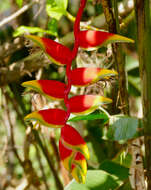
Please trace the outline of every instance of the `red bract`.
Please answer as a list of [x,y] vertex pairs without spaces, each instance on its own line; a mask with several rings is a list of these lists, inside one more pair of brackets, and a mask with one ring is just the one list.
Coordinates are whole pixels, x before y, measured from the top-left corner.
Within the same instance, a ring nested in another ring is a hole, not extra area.
[[71,81],[72,85],[79,86],[87,86],[100,80],[106,78],[104,77],[109,77],[116,76],[117,74],[117,72],[112,70],[97,68],[76,68],[78,69],[73,69],[71,72]]
[[29,114],[25,117],[25,121],[31,120],[35,120],[44,125],[49,127],[53,127],[56,128],[64,126],[65,123],[66,113],[64,110],[58,109],[46,109],[44,110],[36,111]]
[[30,39],[34,42],[40,47],[44,50],[50,59],[50,60],[59,65],[63,65],[67,64],[68,60],[71,59],[72,53],[69,48],[68,49],[65,45],[64,47],[63,45],[56,42],[50,39],[36,36],[32,35],[27,35],[26,37]]
[[85,142],[78,132],[72,127],[69,125],[65,125],[65,126],[61,128],[61,139],[63,143],[63,144],[72,149],[76,151],[78,151],[82,153],[86,158],[87,159],[89,159],[89,152],[87,146]]
[[31,80],[33,81],[29,81],[22,83],[22,86],[27,87],[36,91],[37,91],[42,94],[46,96],[47,98],[52,99],[63,99],[64,97],[65,88],[65,84],[58,81],[52,80]]
[[75,96],[69,99],[70,111],[75,114],[80,115],[88,114],[92,112],[100,106],[100,105],[105,104],[112,103],[112,100],[108,98],[102,96],[96,95],[77,95],[79,96]]
[[79,34],[79,46],[85,49],[90,50],[97,49],[95,48],[100,47],[108,43],[115,42],[125,42],[134,43],[134,41],[133,40],[126,37],[120,35],[114,34],[108,32],[100,31],[87,30],[83,31],[80,31]]

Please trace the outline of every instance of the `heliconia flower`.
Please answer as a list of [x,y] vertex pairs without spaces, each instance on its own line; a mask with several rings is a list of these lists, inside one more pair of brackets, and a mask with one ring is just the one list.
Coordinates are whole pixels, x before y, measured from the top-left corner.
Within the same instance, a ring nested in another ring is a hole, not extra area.
[[30,81],[24,82],[23,81],[22,86],[27,87],[36,91],[37,91],[42,94],[46,96],[47,98],[52,99],[62,99],[64,98],[65,84],[61,82],[53,80],[34,80]]
[[70,172],[77,182],[82,183],[86,182],[85,181],[85,177],[87,172],[87,165],[85,157],[79,152],[76,152],[64,145],[63,144],[60,139],[59,144],[59,149],[60,157],[65,168]]
[[120,35],[107,32],[103,31],[83,30],[85,31],[80,31],[79,34],[79,46],[85,49],[90,50],[97,49],[95,48],[100,47],[109,43],[116,42],[123,42],[134,43],[134,40],[131,39]]
[[96,68],[85,68],[81,67],[83,68],[77,68],[72,70],[71,73],[71,81],[72,85],[79,86],[79,87],[82,86],[87,86],[96,82],[100,80],[105,78],[106,77],[110,77],[118,75],[119,74],[115,71],[106,69]]
[[69,99],[69,101],[70,109],[71,113],[78,115],[82,115],[91,113],[92,112],[97,109],[100,105],[111,103],[112,103],[112,100],[109,98],[107,98],[102,96],[96,95],[77,95],[79,96],[75,96]]
[[25,37],[29,38],[30,39],[34,42],[40,47],[43,49],[50,59],[51,61],[59,65],[63,65],[67,64],[69,58],[71,58],[71,53],[72,53],[68,47],[67,49],[67,47],[48,38],[40,37],[33,35],[26,35]]
[[44,109],[46,110],[35,111],[29,114],[24,118],[26,120],[24,121],[35,120],[39,122],[39,123],[44,125],[48,127],[59,128],[64,126],[65,122],[66,114],[67,114],[64,110],[58,109]]
[[61,128],[61,140],[64,145],[73,150],[80,152],[84,155],[86,159],[89,159],[89,151],[87,146],[85,142],[81,136],[77,131],[77,130],[72,127],[71,126],[66,124],[65,126]]

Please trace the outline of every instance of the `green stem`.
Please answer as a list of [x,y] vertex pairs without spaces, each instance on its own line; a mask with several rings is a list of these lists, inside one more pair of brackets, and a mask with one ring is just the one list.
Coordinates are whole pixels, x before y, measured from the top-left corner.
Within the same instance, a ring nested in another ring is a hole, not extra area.
[[150,4],[149,0],[135,0],[135,8],[137,24],[137,28],[138,48],[139,63],[141,82],[142,94],[143,114],[143,125],[144,129],[145,153],[145,163],[146,171],[147,183],[148,185],[147,190],[151,190],[151,88],[150,84],[151,78],[151,55],[150,51],[151,49],[150,24]]
[[67,11],[66,12],[66,16],[70,21],[74,23],[76,18],[73,16]]

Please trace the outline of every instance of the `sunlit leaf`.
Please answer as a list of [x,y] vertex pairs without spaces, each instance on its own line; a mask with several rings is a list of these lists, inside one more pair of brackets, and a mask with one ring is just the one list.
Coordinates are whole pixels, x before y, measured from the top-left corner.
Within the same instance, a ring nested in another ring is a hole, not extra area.
[[20,7],[22,6],[23,2],[23,0],[16,0],[17,5]]
[[23,26],[23,25],[19,27],[14,31],[13,36],[15,37],[25,34],[29,33],[33,34],[38,33],[42,33],[45,34],[43,33],[49,34],[55,36],[57,36],[57,33],[52,30],[44,30],[38,27]]
[[49,16],[58,20],[64,15],[66,15],[66,11],[68,3],[68,0],[55,0],[51,1],[47,1],[46,7],[46,11],[48,15]]

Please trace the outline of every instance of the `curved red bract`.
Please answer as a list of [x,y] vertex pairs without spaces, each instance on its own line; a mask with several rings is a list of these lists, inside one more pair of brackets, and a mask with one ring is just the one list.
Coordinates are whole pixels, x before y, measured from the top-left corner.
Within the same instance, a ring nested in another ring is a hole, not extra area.
[[94,95],[78,95],[80,96],[75,96],[69,99],[70,110],[72,114],[73,113],[83,112],[85,111],[92,107],[96,99],[96,96]]
[[53,97],[60,98],[58,99],[62,99],[64,98],[65,84],[58,81],[52,80],[38,80],[38,82],[40,85],[44,93],[49,95]]
[[70,156],[71,156],[71,155],[73,151],[70,149],[66,147],[62,144],[61,140],[59,140],[59,151],[61,160],[63,160]]
[[76,130],[77,129],[75,129],[69,125],[66,124],[65,126],[61,128],[61,137],[63,140],[64,141],[68,143],[69,144],[76,146],[77,145],[81,145],[82,143],[82,145],[86,144],[82,137],[80,135]]
[[88,48],[100,46],[109,38],[114,35],[114,34],[106,32],[100,31],[87,30],[83,31],[80,31],[79,34],[79,46],[86,49]]
[[82,86],[87,85],[93,82],[97,76],[97,75],[100,71],[102,69],[98,68],[75,68],[77,69],[73,69],[71,72],[71,81],[72,85],[78,86]]
[[64,65],[66,65],[68,61],[71,57],[72,55],[72,51],[71,53],[70,49],[65,46],[63,46],[63,45],[52,40],[47,38],[42,38],[42,40],[44,44],[46,53],[52,57],[55,61]]
[[54,125],[64,125],[65,123],[66,112],[64,110],[58,109],[44,109],[46,110],[41,110],[37,112],[42,116],[43,120],[47,122],[48,123],[50,123]]

